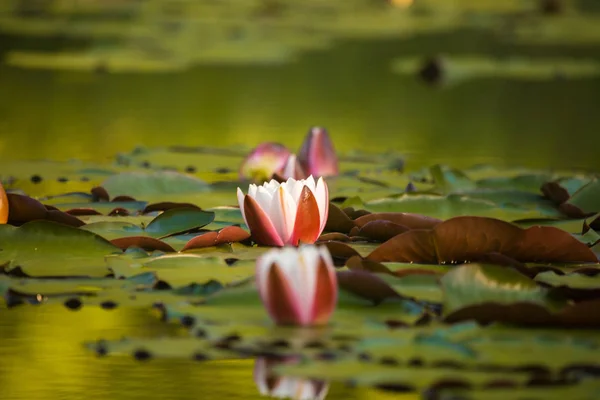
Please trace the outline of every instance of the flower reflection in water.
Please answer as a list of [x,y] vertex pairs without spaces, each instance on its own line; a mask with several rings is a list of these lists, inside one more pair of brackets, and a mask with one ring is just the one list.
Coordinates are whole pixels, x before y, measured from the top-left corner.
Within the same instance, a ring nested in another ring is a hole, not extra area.
[[329,387],[328,383],[324,381],[287,377],[279,377],[271,371],[273,367],[283,364],[293,364],[299,361],[294,357],[283,359],[277,359],[261,357],[256,359],[254,367],[254,380],[261,394],[262,395],[282,399],[305,400],[322,400],[326,397]]

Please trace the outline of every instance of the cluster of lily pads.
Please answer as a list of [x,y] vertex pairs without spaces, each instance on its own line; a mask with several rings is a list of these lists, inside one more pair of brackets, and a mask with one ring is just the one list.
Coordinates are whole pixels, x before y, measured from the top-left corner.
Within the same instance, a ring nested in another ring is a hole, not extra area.
[[[165,356],[204,360],[256,358],[256,378],[262,392],[274,394],[301,384],[310,399],[326,395],[326,381],[336,380],[398,391],[419,391],[443,398],[553,398],[557,397],[586,398],[599,389],[600,323],[600,181],[595,173],[538,171],[477,166],[463,171],[440,165],[406,173],[396,155],[336,154],[323,128],[312,128],[296,157],[276,148],[281,157],[259,153],[185,148],[139,149],[104,166],[61,165],[60,174],[71,175],[65,185],[90,186],[89,192],[29,195],[49,179],[34,183],[16,169],[2,176],[7,196],[0,199],[0,266],[0,289],[9,313],[31,305],[61,304],[69,309],[130,307],[156,309],[164,322],[185,327],[171,336],[93,340],[85,346],[100,356],[127,354],[141,361]],[[180,172],[194,159],[212,160],[190,172]],[[250,160],[259,160],[260,172],[247,173]],[[325,160],[337,167],[318,173]],[[312,170],[312,176],[293,177],[296,172]],[[284,168],[290,158],[301,167]]]

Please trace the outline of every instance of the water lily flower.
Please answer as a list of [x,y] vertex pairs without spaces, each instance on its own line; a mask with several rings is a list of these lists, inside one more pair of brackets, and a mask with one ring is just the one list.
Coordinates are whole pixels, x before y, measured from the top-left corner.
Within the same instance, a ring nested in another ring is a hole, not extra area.
[[264,254],[257,260],[256,271],[256,282],[261,299],[272,319],[279,325],[295,325],[306,326],[326,324],[334,311],[337,301],[337,277],[332,258],[327,248],[323,246],[303,245],[298,248],[292,247],[286,247],[282,249],[273,249]]
[[259,244],[269,246],[282,246],[289,245],[296,246],[300,243],[314,243],[324,229],[327,220],[329,207],[329,198],[327,185],[321,177],[316,184],[313,177],[309,176],[306,180],[296,180],[290,177],[287,181],[280,183],[274,180],[264,183],[261,187],[251,183],[246,196],[238,186],[237,192],[238,202],[244,219],[251,232],[253,240]]
[[329,390],[329,386],[325,381],[286,377],[280,377],[272,372],[272,368],[277,365],[284,364],[292,364],[298,361],[293,357],[281,360],[273,359],[268,359],[264,357],[260,357],[255,360],[253,374],[254,382],[255,382],[261,395],[275,398],[299,400],[324,400]]
[[267,142],[259,145],[245,158],[240,167],[239,176],[241,180],[250,180],[256,182],[263,182],[270,179],[275,174],[281,174],[286,166],[291,153],[286,147],[278,143]]
[[6,224],[8,220],[9,209],[9,205],[7,196],[4,188],[0,182],[0,224]]
[[337,156],[332,142],[326,129],[321,127],[312,127],[309,131],[298,153],[298,158],[301,166],[306,173],[315,177],[330,176],[334,176],[338,175],[339,169]]

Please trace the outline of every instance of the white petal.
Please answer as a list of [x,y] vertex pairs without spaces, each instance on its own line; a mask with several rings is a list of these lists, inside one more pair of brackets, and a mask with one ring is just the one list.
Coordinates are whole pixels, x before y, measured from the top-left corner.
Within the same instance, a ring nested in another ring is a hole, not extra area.
[[312,175],[309,176],[309,177],[304,180],[304,184],[309,187],[314,194],[315,192],[315,188],[316,186],[315,181]]
[[238,202],[242,215],[243,218],[247,226],[244,209],[244,202],[245,196],[241,189],[238,186],[237,191],[237,196]]
[[273,194],[272,203],[270,207],[270,217],[279,235],[282,239],[284,243],[287,243],[291,236],[294,228],[297,208],[292,196],[289,194],[284,186],[280,186],[278,190]]
[[272,193],[271,193],[266,189],[263,187],[258,187],[257,193],[255,199],[257,202],[265,212],[270,218],[270,209],[272,197]]
[[300,197],[302,191],[304,186],[304,181],[301,180],[297,181],[293,180],[295,181],[289,183],[290,186],[289,191],[296,205],[298,204]]
[[249,187],[248,191],[248,195],[253,198],[256,198],[257,190],[258,189],[256,185],[254,184],[250,184]]
[[326,224],[326,212],[328,205],[329,199],[328,193],[328,189],[322,177],[318,181],[316,185],[316,189],[314,193],[318,206],[321,220],[321,231],[323,230]]

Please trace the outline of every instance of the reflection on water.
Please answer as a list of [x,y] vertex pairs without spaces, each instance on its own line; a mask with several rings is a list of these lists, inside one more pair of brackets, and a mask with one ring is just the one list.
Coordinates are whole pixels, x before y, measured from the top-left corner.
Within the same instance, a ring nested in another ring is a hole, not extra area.
[[322,400],[326,398],[329,390],[329,383],[324,381],[316,380],[302,379],[290,377],[282,377],[278,376],[272,371],[273,367],[282,364],[293,364],[300,361],[296,358],[282,359],[284,360],[261,357],[255,360],[253,376],[259,390],[262,395],[278,398],[288,398],[294,400]]
[[[254,360],[240,360],[199,363],[193,361],[157,359],[140,363],[129,356],[115,356],[100,358],[85,350],[82,343],[103,338],[117,339],[123,336],[155,336],[169,333],[174,334],[177,327],[166,326],[146,310],[120,310],[106,311],[94,308],[83,308],[75,313],[61,306],[44,305],[43,307],[25,306],[0,310],[0,400],[57,400],[106,399],[121,400],[162,399],[185,400],[212,399],[257,399],[262,397],[253,378]],[[383,399],[389,394],[361,389],[349,389],[340,384],[331,384],[328,400],[342,399],[346,400]],[[413,396],[404,399],[417,398]]]

